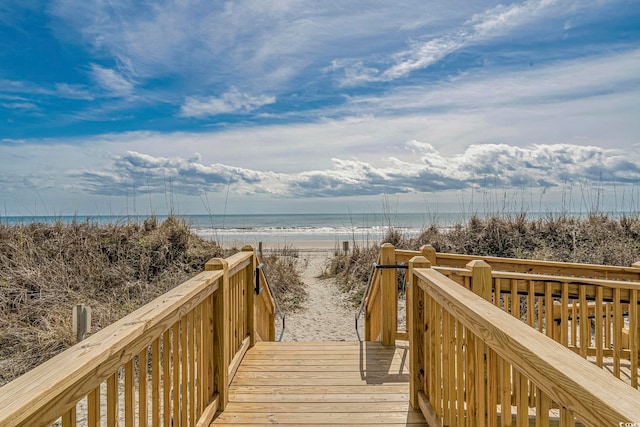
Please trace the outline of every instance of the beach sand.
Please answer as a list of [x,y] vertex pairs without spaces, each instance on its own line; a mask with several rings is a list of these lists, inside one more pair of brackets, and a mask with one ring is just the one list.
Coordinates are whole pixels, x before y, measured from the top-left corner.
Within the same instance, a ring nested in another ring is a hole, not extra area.
[[[321,278],[322,274],[328,267],[329,263],[337,248],[334,242],[317,242],[297,241],[287,243],[287,247],[297,249],[302,260],[301,265],[305,267],[301,274],[301,279],[306,285],[309,297],[299,310],[293,313],[286,313],[286,326],[282,341],[354,341],[358,339],[355,330],[354,314],[355,310],[344,297],[334,278]],[[263,251],[282,248],[279,243],[265,242],[263,246]],[[280,333],[281,325],[277,324],[277,337]]]

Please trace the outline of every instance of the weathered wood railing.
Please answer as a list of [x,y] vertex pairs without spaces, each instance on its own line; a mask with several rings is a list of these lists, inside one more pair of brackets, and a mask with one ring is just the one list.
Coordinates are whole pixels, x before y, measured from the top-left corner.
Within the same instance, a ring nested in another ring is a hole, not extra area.
[[513,316],[491,303],[491,282],[486,265],[479,264],[480,269],[472,273],[470,291],[434,269],[426,257],[414,257],[410,263],[409,311],[408,318],[410,342],[411,402],[413,407],[419,407],[432,425],[464,425],[491,426],[512,424],[512,405],[514,405],[517,425],[529,425],[530,417],[534,413],[536,425],[548,425],[555,414],[552,408],[558,408],[558,421],[561,426],[574,425],[576,419],[586,425],[601,426],[640,422],[640,393],[522,321],[514,321]]
[[1,388],[0,393],[0,426],[29,426],[48,425],[60,419],[63,426],[88,425],[191,426],[208,424],[218,410],[224,409],[228,401],[228,386],[245,352],[258,340],[272,340],[275,334],[273,302],[268,290],[256,296],[254,292],[255,249],[246,246],[243,251],[225,259],[214,258],[206,264],[205,271]]

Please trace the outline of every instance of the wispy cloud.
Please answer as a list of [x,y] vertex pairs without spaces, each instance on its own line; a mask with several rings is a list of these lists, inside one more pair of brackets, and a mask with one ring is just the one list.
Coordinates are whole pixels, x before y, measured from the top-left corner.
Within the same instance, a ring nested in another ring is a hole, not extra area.
[[[103,67],[97,64],[91,64],[91,73],[96,83],[111,95],[116,97],[120,97],[130,95],[134,90],[134,83],[129,79],[115,70]],[[69,86],[64,88],[68,90]]]
[[[330,69],[337,70],[344,67],[344,75],[340,80],[341,84],[347,86],[358,85],[371,82],[390,81],[405,77],[415,71],[427,68],[438,63],[448,55],[471,45],[480,43],[507,35],[513,30],[544,18],[556,18],[562,13],[573,6],[574,1],[558,0],[529,0],[522,3],[514,3],[508,6],[499,5],[474,15],[460,27],[451,29],[446,33],[423,40],[410,40],[408,48],[390,55],[380,65],[366,64],[363,60],[351,61],[335,61]],[[391,62],[389,66],[384,65]]]
[[9,110],[30,111],[36,111],[40,108],[37,105],[31,102],[11,102],[7,103],[0,103],[0,107],[1,106]]
[[234,88],[218,97],[201,98],[187,97],[180,110],[180,115],[186,117],[194,117],[199,118],[221,114],[230,113],[247,113],[257,109],[265,105],[276,103],[276,98],[272,96],[252,96],[248,94],[239,92],[236,88]]

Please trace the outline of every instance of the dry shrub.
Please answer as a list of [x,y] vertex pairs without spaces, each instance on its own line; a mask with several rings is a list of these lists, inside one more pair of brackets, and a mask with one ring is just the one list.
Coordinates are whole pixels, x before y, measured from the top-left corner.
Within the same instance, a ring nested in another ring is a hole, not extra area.
[[[432,224],[416,237],[408,237],[391,227],[382,243],[392,243],[396,248],[418,250],[422,245],[431,244],[439,252],[555,261],[627,266],[640,260],[640,216],[626,216],[616,219],[603,214],[594,213],[585,218],[579,218],[566,215],[550,215],[537,219],[529,219],[523,213],[482,218],[473,215],[467,224],[459,224],[444,230]],[[359,302],[364,292],[371,270],[371,264],[378,258],[379,246],[372,246],[364,250],[354,250],[352,254],[339,254],[333,259],[329,274],[337,277],[353,302]]]
[[308,293],[304,284],[300,276],[300,272],[303,267],[301,258],[297,249],[286,246],[284,248],[270,251],[261,257],[264,267],[264,272],[271,290],[281,309],[286,313],[298,310],[303,302],[308,299]]
[[424,244],[431,244],[440,252],[545,260],[612,265],[630,265],[634,262],[640,260],[640,242],[638,238],[640,231],[640,219],[636,217],[623,217],[616,219],[603,214],[592,214],[585,218],[581,218],[564,215],[554,216],[550,214],[545,217],[537,219],[527,219],[525,213],[514,216],[495,216],[484,219],[474,216],[466,226],[458,225],[450,230],[442,230],[432,226],[416,238],[403,240],[401,248],[417,249]]
[[141,223],[97,224],[90,221],[65,223],[61,221],[52,224],[36,223],[25,225],[0,224],[0,355],[0,384],[9,381],[74,344],[71,321],[72,306],[84,303],[92,308],[92,328],[94,333],[184,281],[203,269],[204,264],[212,257],[224,256],[222,250],[216,243],[203,240],[193,234],[184,220],[172,216],[160,223],[154,216]]
[[359,304],[365,291],[372,269],[373,263],[377,261],[380,249],[380,245],[370,245],[362,246],[354,243],[353,250],[347,253],[339,252],[332,259],[326,275],[338,278],[338,284],[347,297],[350,302],[355,305]]

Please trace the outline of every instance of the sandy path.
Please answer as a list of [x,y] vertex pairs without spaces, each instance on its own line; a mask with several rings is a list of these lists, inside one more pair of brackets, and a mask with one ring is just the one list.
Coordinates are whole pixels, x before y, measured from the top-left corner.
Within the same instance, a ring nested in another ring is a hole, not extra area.
[[305,260],[306,267],[301,276],[309,293],[309,299],[297,313],[286,313],[286,330],[282,341],[344,341],[357,340],[354,328],[354,309],[350,308],[344,298],[333,279],[329,278],[319,278],[332,252],[324,250],[302,252],[301,255]]

